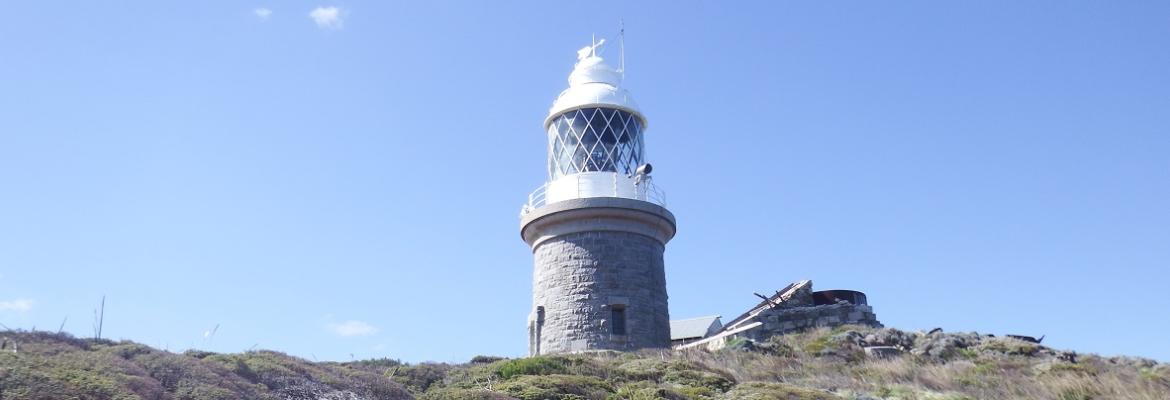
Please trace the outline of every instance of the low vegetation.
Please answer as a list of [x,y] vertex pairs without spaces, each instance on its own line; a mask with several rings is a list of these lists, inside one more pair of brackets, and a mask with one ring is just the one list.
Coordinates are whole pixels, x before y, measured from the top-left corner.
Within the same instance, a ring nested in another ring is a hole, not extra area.
[[[431,400],[480,399],[564,400],[657,399],[928,400],[1039,399],[1066,400],[1107,399],[1170,400],[1170,366],[1139,358],[1080,355],[1014,339],[967,333],[912,333],[889,329],[841,327],[775,337],[765,342],[735,340],[719,351],[644,351],[633,353],[606,352],[513,359],[479,356],[464,364],[429,363],[407,364],[388,359],[347,362],[312,362],[267,350],[225,355],[198,351],[175,354],[130,342],[82,339],[50,333],[0,331],[0,399],[338,399],[410,399]],[[886,350],[880,358],[864,348],[881,345]]]

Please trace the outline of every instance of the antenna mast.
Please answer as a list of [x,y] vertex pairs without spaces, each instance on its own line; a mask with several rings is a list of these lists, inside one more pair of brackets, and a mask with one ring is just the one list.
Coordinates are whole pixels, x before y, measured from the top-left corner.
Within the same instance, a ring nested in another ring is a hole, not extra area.
[[100,308],[100,314],[99,309],[95,309],[94,312],[95,319],[94,324],[94,333],[96,339],[101,339],[102,331],[104,320],[104,312],[105,294],[102,297]]
[[625,68],[624,55],[624,19],[619,19],[619,26],[620,27],[619,34],[619,48],[620,56],[619,63],[619,72],[620,70],[622,80],[624,81]]

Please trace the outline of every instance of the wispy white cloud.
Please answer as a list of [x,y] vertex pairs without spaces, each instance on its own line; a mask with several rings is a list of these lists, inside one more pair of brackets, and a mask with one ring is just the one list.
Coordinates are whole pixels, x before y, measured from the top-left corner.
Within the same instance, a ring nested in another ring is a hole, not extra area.
[[31,309],[33,305],[33,301],[29,299],[15,299],[17,300],[4,301],[0,301],[0,311],[12,311],[23,312],[27,311]]
[[360,336],[365,336],[377,333],[378,329],[375,327],[365,322],[356,320],[348,320],[340,323],[330,323],[326,325],[327,329],[335,334],[343,337]]
[[329,7],[318,7],[312,10],[308,15],[316,24],[319,28],[326,29],[341,29],[343,26],[342,11],[336,7],[331,6]]
[[267,8],[261,7],[253,10],[253,13],[262,21],[267,21],[271,15],[272,15],[273,11]]

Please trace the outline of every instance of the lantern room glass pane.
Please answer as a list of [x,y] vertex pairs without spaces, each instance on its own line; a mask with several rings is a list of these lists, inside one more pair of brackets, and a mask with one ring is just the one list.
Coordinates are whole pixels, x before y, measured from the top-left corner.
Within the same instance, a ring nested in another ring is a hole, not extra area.
[[626,111],[609,108],[596,107],[570,111],[557,116],[549,125],[549,166],[550,180],[575,173],[597,171],[609,171],[628,175],[633,174],[637,167],[643,163],[641,125],[637,117]]

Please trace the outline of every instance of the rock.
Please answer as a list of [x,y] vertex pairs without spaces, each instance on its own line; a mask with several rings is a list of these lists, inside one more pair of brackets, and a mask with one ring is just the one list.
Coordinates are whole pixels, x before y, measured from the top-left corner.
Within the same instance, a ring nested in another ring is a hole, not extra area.
[[1005,338],[990,338],[983,340],[978,347],[979,351],[986,354],[998,354],[1012,356],[1037,357],[1056,357],[1056,352],[1052,350],[1037,344],[1021,340],[1004,337]]
[[979,343],[979,335],[974,333],[957,333],[951,334],[936,332],[936,333],[924,336],[917,339],[911,352],[913,354],[938,359],[947,359],[955,357],[960,349],[965,349],[973,346]]
[[904,351],[892,346],[869,346],[863,348],[867,357],[878,359],[886,359],[900,357]]
[[760,342],[754,341],[750,341],[750,344],[743,345],[742,348],[737,348],[737,350],[745,350],[765,354],[784,357],[792,357],[796,355],[796,351],[789,345],[778,340],[770,340]]
[[1151,368],[1159,364],[1155,361],[1147,358],[1127,356],[1118,356],[1109,358],[1108,361],[1113,364],[1132,367],[1137,369],[1146,368]]
[[868,346],[889,346],[897,348],[903,351],[908,351],[914,347],[915,337],[900,330],[889,328],[884,328],[876,331],[865,336],[863,340],[863,345]]
[[1006,337],[1036,344],[1040,344],[1046,336],[1042,336],[1038,338],[1032,336],[1012,334],[1007,334]]
[[863,337],[861,333],[854,331],[846,331],[827,338],[826,346],[818,352],[817,356],[833,356],[840,357],[847,360],[859,360],[864,357],[864,351],[861,345]]
[[830,341],[835,343],[842,344],[850,344],[858,346],[862,346],[863,335],[859,332],[850,330],[834,335],[830,339]]

